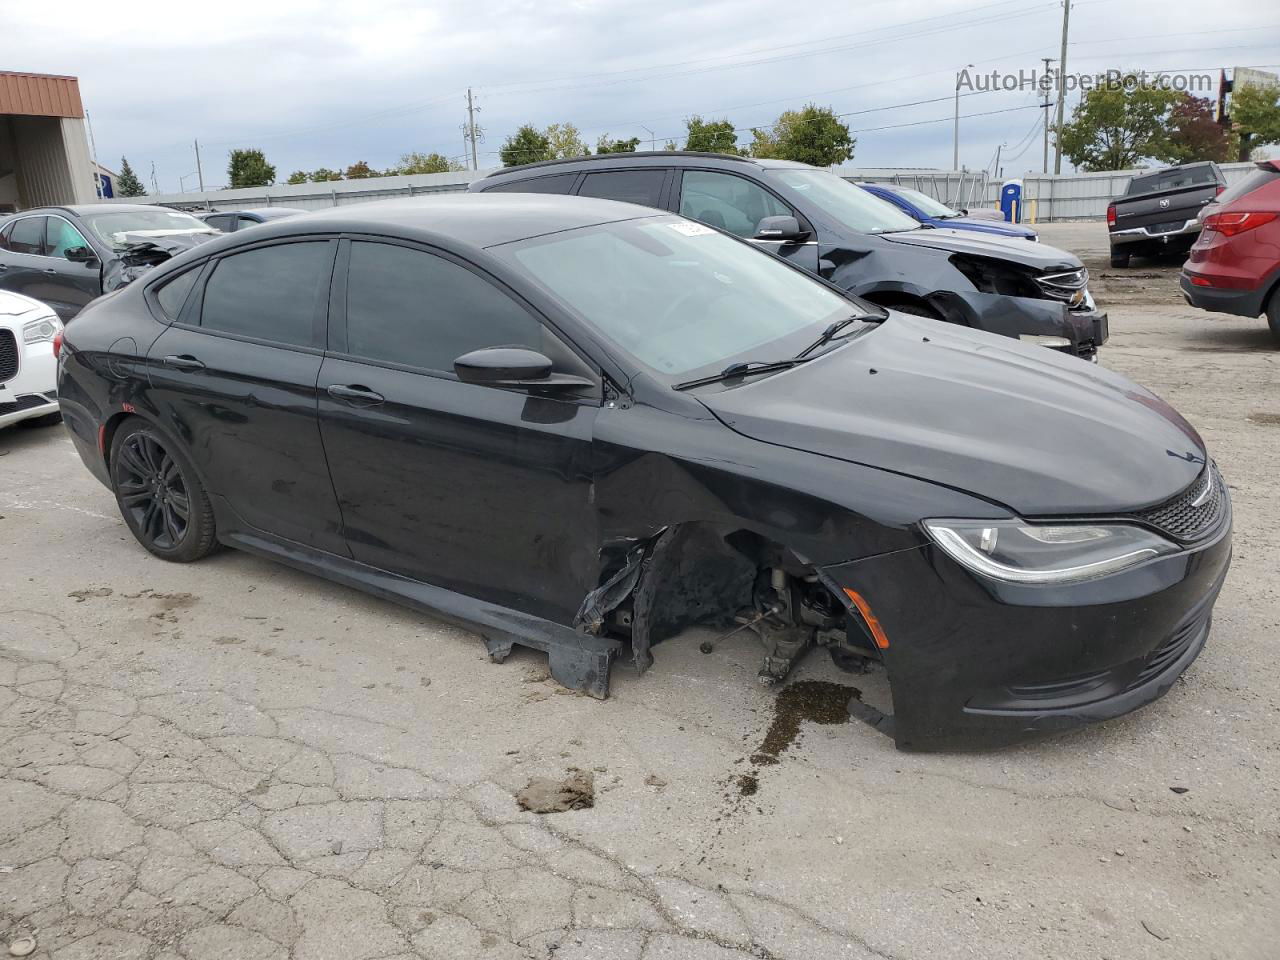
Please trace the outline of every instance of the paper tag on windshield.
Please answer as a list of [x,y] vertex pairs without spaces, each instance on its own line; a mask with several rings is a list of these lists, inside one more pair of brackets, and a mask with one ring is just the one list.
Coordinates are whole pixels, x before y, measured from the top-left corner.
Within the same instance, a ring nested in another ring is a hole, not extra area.
[[687,236],[697,236],[713,234],[717,232],[711,228],[701,224],[692,222],[683,221],[667,224],[670,228]]

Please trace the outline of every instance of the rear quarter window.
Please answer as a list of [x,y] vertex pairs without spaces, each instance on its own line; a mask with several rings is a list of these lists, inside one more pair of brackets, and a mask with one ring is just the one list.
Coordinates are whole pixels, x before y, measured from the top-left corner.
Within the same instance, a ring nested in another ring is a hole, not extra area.
[[199,275],[201,268],[197,267],[187,271],[164,283],[155,294],[156,301],[167,318],[171,320],[177,320],[186,301]]
[[515,180],[490,187],[485,192],[539,193],[544,194],[569,194],[578,175],[575,172],[555,175]]

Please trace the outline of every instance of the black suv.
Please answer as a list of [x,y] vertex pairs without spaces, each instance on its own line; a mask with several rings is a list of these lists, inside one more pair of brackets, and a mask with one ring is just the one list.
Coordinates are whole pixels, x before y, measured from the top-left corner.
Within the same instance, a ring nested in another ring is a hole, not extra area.
[[1107,316],[1096,309],[1087,289],[1088,272],[1076,256],[1043,244],[927,227],[886,202],[828,171],[795,162],[692,152],[655,151],[573,158],[503,169],[470,184],[470,191],[572,194],[625,201],[679,213],[755,243],[865,299],[903,312],[930,317],[1033,342],[1091,360],[1108,335]]
[[159,206],[117,203],[36,208],[0,219],[0,287],[49,304],[64,322],[75,316],[88,302],[131,278],[120,274],[136,267],[129,264],[129,252],[145,248],[171,247],[157,259],[166,259],[174,249],[217,235],[213,229],[189,214]]

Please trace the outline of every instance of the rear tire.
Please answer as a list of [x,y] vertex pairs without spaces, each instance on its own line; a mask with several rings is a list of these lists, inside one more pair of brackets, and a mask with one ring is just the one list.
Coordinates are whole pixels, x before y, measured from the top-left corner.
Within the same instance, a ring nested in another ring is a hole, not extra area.
[[1131,254],[1126,252],[1117,252],[1113,249],[1110,254],[1110,266],[1114,268],[1127,268],[1130,264]]
[[1280,287],[1277,287],[1271,294],[1266,309],[1266,314],[1269,326],[1272,333],[1277,342],[1277,346],[1280,346]]
[[215,524],[211,505],[191,463],[174,442],[144,420],[135,417],[122,422],[112,440],[109,467],[113,490],[123,519],[141,545],[156,556],[172,562],[191,562],[202,558],[216,548]]

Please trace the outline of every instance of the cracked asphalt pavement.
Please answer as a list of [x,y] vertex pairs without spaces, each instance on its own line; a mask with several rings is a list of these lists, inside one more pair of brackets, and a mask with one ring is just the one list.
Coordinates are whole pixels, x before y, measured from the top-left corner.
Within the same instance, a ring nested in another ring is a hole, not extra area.
[[[1280,552],[1280,357],[1261,322],[1211,316],[1185,307],[1169,287],[1171,268],[1138,266],[1131,275],[1094,268],[1113,331],[1102,361],[1162,393],[1201,429],[1234,491],[1236,554],[1205,653],[1164,700],[1121,720],[1034,744],[985,753],[903,754],[867,725],[807,725],[777,764],[752,769],[749,759],[772,720],[774,695],[756,685],[757,652],[744,634],[700,655],[697,634],[664,643],[643,679],[620,663],[608,702],[569,694],[548,680],[543,656],[519,649],[504,665],[489,664],[477,635],[246,555],[225,550],[199,565],[168,565],[146,554],[125,531],[109,494],[84,471],[60,427],[0,432],[0,946],[55,960],[389,960],[442,958],[650,960],[1004,958],[1276,958],[1280,939],[1280,677],[1276,669]],[[521,811],[513,797],[535,777],[562,778],[571,767],[592,775],[594,806],[544,816]],[[872,703],[885,697],[883,677],[847,675],[812,655],[797,676],[857,686]],[[1105,253],[1105,228],[1094,224],[1046,228],[1046,241]],[[750,795],[739,787],[748,771],[759,781]]]

